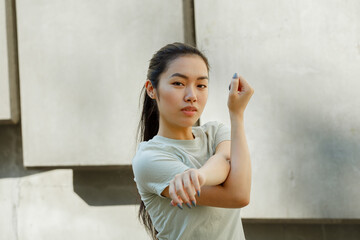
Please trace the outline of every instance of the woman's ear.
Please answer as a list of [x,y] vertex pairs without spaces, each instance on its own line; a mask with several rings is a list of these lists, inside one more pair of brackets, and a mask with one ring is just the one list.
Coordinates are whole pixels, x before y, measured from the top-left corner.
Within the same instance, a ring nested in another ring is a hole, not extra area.
[[151,99],[155,99],[157,97],[155,97],[156,95],[155,90],[150,80],[148,78],[145,83],[146,90],[148,95]]

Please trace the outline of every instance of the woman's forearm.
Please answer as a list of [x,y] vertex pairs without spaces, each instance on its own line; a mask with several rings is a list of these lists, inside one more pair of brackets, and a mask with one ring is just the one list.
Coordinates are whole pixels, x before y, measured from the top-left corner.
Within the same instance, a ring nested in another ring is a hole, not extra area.
[[251,164],[250,155],[246,138],[245,134],[244,121],[243,115],[230,115],[231,123],[231,139],[230,162],[230,171],[228,176],[226,180],[223,185],[226,190],[231,192],[238,201],[246,202],[250,202],[251,178]]

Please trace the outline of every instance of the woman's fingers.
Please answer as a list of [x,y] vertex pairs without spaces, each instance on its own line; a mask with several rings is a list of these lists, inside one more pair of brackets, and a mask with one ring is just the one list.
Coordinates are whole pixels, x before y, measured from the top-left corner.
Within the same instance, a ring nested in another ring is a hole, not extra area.
[[194,170],[190,169],[181,174],[175,176],[175,178],[170,182],[169,187],[169,194],[172,200],[170,205],[177,206],[182,209],[182,203],[185,203],[191,209],[191,205],[196,206],[196,200],[195,195],[197,191],[199,196],[200,194],[200,184],[198,179],[198,175]]
[[190,173],[191,181],[195,189],[196,193],[198,196],[199,198],[200,196],[200,190],[201,192],[200,184],[199,180],[198,175],[196,172],[192,172]]
[[176,192],[176,189],[174,180],[172,180],[171,182],[170,180],[169,189],[169,196],[171,197],[172,201],[173,202],[171,202],[173,206],[174,206],[178,205],[177,206],[182,209],[182,202],[181,198],[179,198]]
[[187,195],[184,190],[183,181],[183,179],[181,175],[180,176],[176,176],[175,178],[175,182],[176,194],[181,197],[182,201],[186,203],[189,203],[189,199]]
[[184,187],[188,197],[190,201],[185,203],[189,208],[191,208],[191,203],[194,206],[196,206],[195,191],[195,189],[192,182],[190,178],[191,172],[189,172],[189,174],[184,175]]
[[235,77],[235,74],[231,81],[231,89],[229,95],[228,102],[228,106],[230,114],[233,115],[233,114],[242,116],[249,101],[254,92],[254,90],[244,78],[236,75]]
[[246,80],[241,76],[237,75],[237,73],[235,73],[231,81],[229,88],[231,94],[240,93],[250,92],[253,90],[252,88]]
[[239,79],[240,83],[239,83],[242,87],[241,92],[247,93],[251,93],[251,95],[254,91],[253,89],[247,81],[241,76],[239,76]]
[[239,79],[237,74],[236,72],[232,78],[230,86],[232,87],[228,90],[230,90],[230,94],[236,94],[239,90]]

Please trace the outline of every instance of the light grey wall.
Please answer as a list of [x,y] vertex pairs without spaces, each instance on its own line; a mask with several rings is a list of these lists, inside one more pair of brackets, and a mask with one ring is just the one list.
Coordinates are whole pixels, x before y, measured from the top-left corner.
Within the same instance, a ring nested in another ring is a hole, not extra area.
[[17,1],[17,10],[20,72],[21,80],[21,102],[24,154],[25,166],[48,166],[129,165],[135,151],[135,136],[140,114],[139,103],[139,93],[146,79],[146,71],[149,61],[155,50],[170,42],[184,41],[182,1],[153,1],[145,3],[141,1],[90,1],[57,0],[53,1]]
[[356,0],[344,1],[335,0],[275,1],[258,0],[254,1],[237,1],[196,0],[195,11],[197,44],[199,48],[205,49],[211,64],[209,100],[201,121],[218,120],[229,124],[229,119],[227,107],[228,85],[234,72],[238,72],[254,87],[255,92],[247,108],[245,115],[246,131],[252,157],[253,179],[250,205],[242,211],[243,218],[282,218],[286,219],[319,218],[349,218],[360,219],[360,193],[358,185],[360,178],[360,101],[359,93],[360,85],[360,2]]

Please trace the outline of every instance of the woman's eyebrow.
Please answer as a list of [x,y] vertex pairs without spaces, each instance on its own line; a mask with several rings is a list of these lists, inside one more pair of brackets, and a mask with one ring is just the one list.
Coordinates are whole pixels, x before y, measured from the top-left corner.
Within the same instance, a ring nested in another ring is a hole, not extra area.
[[[189,77],[185,75],[179,73],[175,73],[171,75],[170,78],[175,77],[175,76],[180,77],[185,79],[189,79]],[[199,80],[208,79],[208,77],[206,76],[201,76],[196,79]]]

